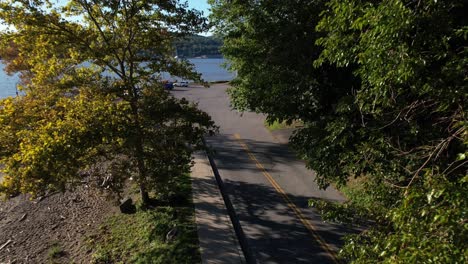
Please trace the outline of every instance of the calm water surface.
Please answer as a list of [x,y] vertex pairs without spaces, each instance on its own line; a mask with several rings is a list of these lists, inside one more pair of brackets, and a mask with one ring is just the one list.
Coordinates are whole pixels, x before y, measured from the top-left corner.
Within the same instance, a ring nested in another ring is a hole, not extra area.
[[[227,61],[221,58],[219,59],[189,59],[195,66],[196,71],[202,74],[202,78],[206,81],[229,81],[234,78],[235,74],[227,71],[222,65]],[[16,85],[19,79],[17,75],[11,76],[7,75],[4,71],[4,64],[0,63],[0,98],[16,95]],[[177,79],[172,77],[171,79]]]
[[3,98],[9,96],[15,96],[16,94],[16,85],[19,79],[17,75],[11,76],[7,75],[4,70],[5,65],[1,63],[0,64],[0,98]]
[[226,63],[226,59],[189,59],[195,66],[197,72],[202,73],[202,78],[206,81],[230,81],[235,77],[235,73],[230,72],[226,70],[222,65]]

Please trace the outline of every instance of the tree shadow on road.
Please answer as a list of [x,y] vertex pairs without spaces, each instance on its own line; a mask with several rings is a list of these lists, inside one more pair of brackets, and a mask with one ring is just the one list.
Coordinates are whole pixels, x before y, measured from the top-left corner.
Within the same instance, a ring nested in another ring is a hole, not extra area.
[[240,143],[241,142],[245,143],[251,153],[257,158],[259,162],[263,164],[268,171],[275,172],[274,165],[277,164],[300,164],[304,166],[304,162],[298,159],[289,148],[287,144],[276,143],[272,142],[243,139],[240,141],[236,140],[233,135],[219,134],[215,136],[207,138],[207,142],[209,149],[211,155],[215,157],[222,157],[225,162],[223,162],[223,166],[229,167],[229,169],[247,169],[258,170],[258,169],[246,153],[246,151]]
[[[226,190],[233,204],[238,218],[241,224],[252,252],[257,259],[259,263],[333,263],[320,244],[273,187],[262,184],[255,184],[239,181],[223,180]],[[304,204],[298,205],[306,218],[313,224],[317,234],[336,250],[342,246],[342,237],[346,234],[359,232],[357,229],[352,229],[336,224],[323,222],[313,209]],[[199,186],[199,195],[209,195],[213,192],[217,191],[217,187],[208,181],[199,179],[193,179],[195,184]],[[198,206],[211,215],[224,214],[209,204],[203,204]],[[301,197],[288,194],[289,198],[294,201],[306,201],[312,197]],[[210,241],[216,245],[222,246],[227,241]]]

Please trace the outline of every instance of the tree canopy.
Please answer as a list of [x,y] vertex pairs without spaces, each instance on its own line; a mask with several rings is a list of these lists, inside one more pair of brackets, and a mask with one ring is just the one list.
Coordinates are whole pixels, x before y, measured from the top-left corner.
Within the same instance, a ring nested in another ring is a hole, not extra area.
[[[118,191],[126,180],[133,179],[139,184],[144,204],[148,201],[148,192],[165,193],[173,175],[189,172],[190,155],[194,148],[200,147],[202,134],[215,131],[215,127],[209,116],[185,100],[175,99],[162,87],[160,73],[164,72],[192,79],[201,78],[187,61],[173,59],[173,40],[199,32],[206,28],[206,22],[198,11],[187,9],[187,5],[176,0],[160,1],[102,1],[72,0],[63,5],[53,5],[51,1],[17,1],[0,2],[0,18],[4,24],[13,26],[14,30],[1,32],[0,56],[5,60],[9,72],[20,72],[25,96],[3,99],[0,103],[0,145],[0,162],[6,166],[2,169],[5,174],[0,191],[10,194],[21,192],[37,195],[51,189],[68,189],[85,181]],[[11,52],[12,45],[17,52]]]
[[414,1],[398,0],[364,1],[351,0],[341,1],[290,1],[279,4],[274,0],[253,1],[211,1],[213,8],[212,18],[224,40],[223,53],[231,62],[231,68],[239,73],[230,92],[233,105],[242,110],[248,109],[266,113],[270,121],[299,119],[304,122],[304,127],[296,131],[291,140],[293,147],[310,168],[317,172],[319,186],[325,187],[332,182],[349,191],[347,186],[359,182],[361,186],[348,193],[350,200],[346,205],[324,206],[328,208],[351,208],[374,223],[367,231],[357,236],[349,237],[341,255],[346,260],[356,263],[386,262],[391,263],[465,263],[468,257],[465,242],[468,237],[467,212],[467,121],[467,36],[466,1]]

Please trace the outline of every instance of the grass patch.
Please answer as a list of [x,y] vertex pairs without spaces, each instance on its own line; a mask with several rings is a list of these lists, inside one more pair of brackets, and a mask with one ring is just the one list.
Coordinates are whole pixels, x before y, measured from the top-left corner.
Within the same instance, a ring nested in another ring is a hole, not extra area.
[[361,177],[350,179],[346,185],[340,187],[340,191],[354,204],[360,207],[367,209],[369,218],[377,220],[383,218],[389,209],[397,205],[400,194],[401,196],[400,190],[394,190],[393,195],[389,196],[387,194],[389,191],[388,186],[383,183],[374,180],[374,178],[365,176],[361,176]]
[[[103,224],[95,235],[88,237],[88,246],[93,250],[92,257],[92,263],[201,263],[194,214],[194,210],[191,198],[190,179],[188,175],[180,177],[177,192],[179,197],[182,195],[187,198],[185,203],[174,203],[169,201],[166,206],[159,206],[149,209],[144,210],[140,207],[135,214],[120,214],[112,216]],[[173,240],[166,241],[166,236],[168,232],[176,227],[177,234]]]
[[64,251],[58,242],[54,242],[51,247],[50,247],[48,251],[48,255],[49,259],[53,260],[62,257],[65,253]]
[[301,121],[294,121],[291,123],[289,125],[287,121],[279,122],[278,120],[272,121],[274,122],[269,122],[265,120],[264,124],[266,128],[272,131],[284,129],[296,128],[304,125],[303,124]]
[[309,199],[309,206],[317,209],[323,220],[328,221],[337,222],[353,226],[358,226],[362,227],[371,225],[377,221],[380,221],[388,209],[388,207],[378,201],[375,196],[375,192],[379,186],[375,185],[368,177],[363,176],[349,179],[346,185],[333,185],[348,199],[344,203],[328,201],[320,199]]
[[341,186],[338,188],[347,198],[351,200],[355,203],[367,208],[370,208],[374,207],[374,202],[372,198],[369,194],[366,193],[366,184],[367,178],[365,177],[360,177],[358,178],[353,178],[349,179],[346,185]]
[[[394,203],[387,204],[383,203],[381,194],[386,191],[386,186],[372,181],[372,178],[361,176],[361,177],[349,179],[346,185],[336,186],[347,198],[347,202],[343,203],[327,201],[319,199],[313,199],[309,200],[309,206],[316,208],[324,220],[359,226],[361,227],[370,226],[377,222],[385,221],[385,215]],[[394,197],[399,197],[396,193]]]

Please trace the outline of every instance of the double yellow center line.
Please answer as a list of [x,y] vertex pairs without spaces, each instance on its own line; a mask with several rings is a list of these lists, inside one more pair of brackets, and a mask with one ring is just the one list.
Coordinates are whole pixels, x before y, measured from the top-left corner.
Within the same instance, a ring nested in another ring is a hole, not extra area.
[[248,155],[251,160],[256,164],[256,167],[260,169],[262,173],[287,204],[289,208],[293,210],[296,215],[303,224],[308,230],[314,239],[318,242],[321,247],[327,254],[335,263],[339,263],[335,253],[330,247],[319,235],[316,229],[310,222],[303,214],[299,208],[294,204],[286,193],[281,187],[273,178],[268,172],[265,168],[252,153],[249,148],[241,138],[239,134],[234,134],[235,139],[236,139]]

